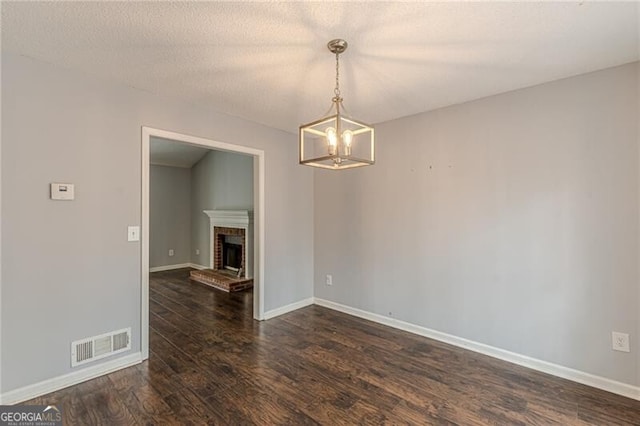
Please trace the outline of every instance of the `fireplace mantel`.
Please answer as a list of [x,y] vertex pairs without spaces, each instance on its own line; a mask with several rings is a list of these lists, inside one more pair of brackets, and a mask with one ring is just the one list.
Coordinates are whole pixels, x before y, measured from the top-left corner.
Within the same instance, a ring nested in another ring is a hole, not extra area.
[[211,222],[218,226],[241,228],[245,228],[248,226],[253,224],[253,212],[248,210],[204,210],[203,212],[209,217]]
[[253,211],[247,210],[204,210],[203,212],[210,218],[210,228],[209,232],[210,238],[210,250],[209,254],[210,268],[214,270],[214,255],[215,245],[214,236],[215,228],[231,228],[244,229],[244,242],[246,255],[245,262],[245,268],[243,276],[247,278],[251,278],[253,269]]

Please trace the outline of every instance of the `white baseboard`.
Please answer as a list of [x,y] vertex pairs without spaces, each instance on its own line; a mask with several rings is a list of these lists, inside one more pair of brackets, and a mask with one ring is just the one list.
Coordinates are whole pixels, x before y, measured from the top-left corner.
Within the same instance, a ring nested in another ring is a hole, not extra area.
[[54,378],[3,393],[0,397],[0,404],[7,405],[19,403],[25,401],[98,377],[142,362],[141,352],[137,352],[112,360],[65,374]]
[[312,297],[296,302],[292,303],[288,305],[265,312],[264,315],[264,320],[268,320],[276,317],[296,310],[314,304],[314,298]]
[[188,266],[194,269],[201,270],[207,269],[211,268],[209,266],[205,266],[193,263],[189,263]]
[[189,263],[181,263],[183,264],[166,265],[164,266],[150,267],[149,270],[150,273],[157,272],[167,271],[172,270],[186,268],[188,268],[192,265]]
[[596,388],[637,400],[640,400],[640,387],[616,381],[566,367],[526,356],[466,339],[391,318],[344,305],[323,299],[315,298],[314,303],[321,306],[408,332],[426,337],[519,365]]
[[166,271],[178,269],[188,268],[199,269],[197,270],[209,269],[209,267],[193,263],[184,263],[180,264],[168,265],[163,266],[151,267],[149,269],[149,273]]

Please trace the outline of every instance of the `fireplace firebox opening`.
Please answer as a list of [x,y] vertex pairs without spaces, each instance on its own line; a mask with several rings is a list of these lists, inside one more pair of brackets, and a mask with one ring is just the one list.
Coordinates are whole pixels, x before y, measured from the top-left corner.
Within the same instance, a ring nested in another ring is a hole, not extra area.
[[242,266],[242,244],[237,244],[224,241],[222,246],[223,252],[222,259],[223,263],[222,268],[238,272]]

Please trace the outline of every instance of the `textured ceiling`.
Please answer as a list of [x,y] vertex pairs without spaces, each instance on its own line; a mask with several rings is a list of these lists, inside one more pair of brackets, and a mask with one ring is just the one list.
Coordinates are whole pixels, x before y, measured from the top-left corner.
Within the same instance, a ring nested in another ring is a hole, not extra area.
[[296,131],[298,125],[317,118],[329,108],[334,82],[334,58],[325,47],[327,40],[338,37],[345,38],[351,46],[341,57],[341,85],[347,111],[362,121],[376,123],[519,88],[634,61],[639,59],[639,7],[638,3],[544,2],[527,3],[503,2],[446,3],[354,2],[94,2],[1,2],[2,11],[2,49],[127,84],[137,88],[177,98],[288,131]]
[[151,137],[150,144],[150,164],[157,165],[186,168],[190,168],[203,158],[210,150],[209,149],[156,137]]

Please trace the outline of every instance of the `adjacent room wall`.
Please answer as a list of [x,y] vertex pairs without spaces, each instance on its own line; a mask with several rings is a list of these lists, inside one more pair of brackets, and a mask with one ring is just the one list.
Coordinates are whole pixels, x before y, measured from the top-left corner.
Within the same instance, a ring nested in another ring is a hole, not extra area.
[[[189,263],[191,262],[191,169],[156,165],[150,165],[150,226],[149,243],[150,259],[149,263],[151,268]],[[169,255],[170,248],[174,251],[174,256]]]
[[[202,210],[253,210],[253,156],[221,151],[211,151],[191,168],[192,191],[191,196],[191,239],[192,243],[191,262],[198,265],[209,267],[210,261],[210,237],[209,233],[210,219]],[[195,254],[198,249],[200,254]]]
[[[638,309],[636,310],[637,314],[637,319],[638,335],[635,340],[635,355],[637,362],[637,370],[636,383],[640,385],[640,215],[639,213],[638,218],[639,223],[638,228],[638,255],[637,259],[638,275],[637,297],[636,297]],[[638,149],[638,164],[640,164],[640,63],[636,67],[636,114]],[[640,6],[637,10],[638,22],[640,22]],[[640,182],[640,165],[637,172],[638,176],[638,181]],[[638,186],[638,198],[640,201],[640,184]],[[631,343],[632,347],[634,346],[633,341]]]
[[[132,352],[140,351],[141,259],[139,242],[127,242],[127,226],[141,223],[141,129],[143,125],[265,150],[265,311],[271,310],[311,297],[313,290],[313,225],[312,170],[297,165],[297,148],[295,135],[196,106],[94,78],[35,60],[2,52],[2,59],[2,280],[2,366],[2,393],[70,373],[70,341],[132,326]],[[49,201],[49,182],[70,182],[76,184],[76,200],[71,202]]]
[[[315,296],[325,299],[625,383],[639,385],[637,344],[629,354],[611,350],[611,330],[629,333],[633,342],[639,342],[638,219],[638,64],[630,64],[379,124],[377,128],[377,165],[341,173],[317,171],[315,175]],[[325,274],[333,274],[333,286],[325,286]]]

